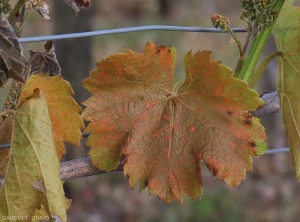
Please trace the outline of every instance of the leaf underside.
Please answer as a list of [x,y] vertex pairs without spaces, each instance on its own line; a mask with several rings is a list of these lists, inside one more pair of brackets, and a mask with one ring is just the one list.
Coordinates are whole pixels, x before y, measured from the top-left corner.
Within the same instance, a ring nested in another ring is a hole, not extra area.
[[89,153],[92,157],[93,164],[98,168],[109,171],[117,167],[122,155],[126,156],[124,168],[124,174],[133,188],[140,180],[140,189],[148,188],[150,194],[156,194],[160,198],[168,202],[176,199],[182,202],[185,194],[193,198],[202,193],[201,163],[202,159],[213,175],[223,180],[230,186],[237,186],[246,174],[246,170],[252,170],[252,156],[257,156],[257,143],[266,139],[263,127],[259,124],[259,120],[251,116],[247,111],[254,110],[263,105],[256,92],[248,88],[246,83],[238,79],[232,78],[232,71],[218,61],[211,61],[211,52],[207,51],[189,52],[185,57],[185,67],[186,77],[185,81],[179,89],[174,88],[173,83],[174,64],[176,51],[173,47],[157,46],[149,42],[141,55],[126,48],[126,52],[113,55],[104,60],[97,62],[97,69],[92,71],[89,78],[85,79],[81,84],[94,95],[83,103],[87,106],[82,115],[84,120],[91,121],[85,131],[91,133],[86,143],[91,149]]
[[300,82],[300,66],[299,68],[300,60],[300,7],[293,7],[293,0],[286,0],[281,11],[274,27],[273,32],[278,49],[283,52],[283,57],[278,57],[278,62],[279,70],[277,82],[277,92],[278,92],[285,130],[287,135],[290,148],[292,162],[297,175],[298,181],[300,181],[300,102],[299,104],[300,98],[299,88]]

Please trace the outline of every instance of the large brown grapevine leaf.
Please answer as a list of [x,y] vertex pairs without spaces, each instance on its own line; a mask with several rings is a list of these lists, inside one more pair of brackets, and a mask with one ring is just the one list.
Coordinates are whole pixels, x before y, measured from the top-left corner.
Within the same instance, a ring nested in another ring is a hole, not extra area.
[[280,100],[280,106],[282,113],[285,130],[287,135],[291,153],[291,157],[299,182],[300,180],[300,102],[300,92],[299,94],[300,79],[300,7],[293,7],[293,0],[286,0],[281,11],[274,27],[273,33],[279,50],[283,52],[283,56],[278,58],[279,71],[278,75],[277,88],[278,96]]
[[[66,221],[65,199],[62,185],[60,177],[60,169],[59,160],[56,153],[52,130],[51,121],[48,112],[47,104],[45,99],[38,89],[35,89],[35,92],[23,103],[14,116],[14,122],[11,151],[11,154],[3,185],[0,190],[0,215],[9,217],[14,221],[13,216],[19,216],[24,218],[17,221],[26,221],[43,205],[49,216],[61,218],[59,221]],[[1,216],[2,222],[6,219]]]
[[190,51],[185,57],[186,80],[178,90],[172,85],[176,49],[147,43],[142,55],[126,49],[125,53],[113,55],[104,60],[97,63],[97,69],[91,72],[90,77],[83,81],[83,86],[94,95],[84,103],[87,107],[81,115],[86,120],[91,121],[85,132],[91,132],[86,144],[92,147],[89,153],[95,166],[108,171],[116,168],[122,155],[126,155],[124,173],[133,188],[139,181],[141,190],[147,186],[150,194],[156,193],[158,197],[168,202],[177,199],[182,202],[185,193],[192,198],[202,193],[201,160],[203,160],[213,175],[225,181],[230,186],[236,186],[245,178],[246,170],[252,170],[252,156],[257,156],[256,143],[266,139],[264,129],[256,118],[250,116],[247,111],[254,110],[258,107],[263,105],[256,92],[248,88],[245,82],[231,77],[233,73],[228,67],[221,65],[219,61],[210,61],[211,53],[207,51],[198,51],[194,55]]
[[55,143],[58,156],[61,157],[61,155],[65,153],[64,141],[72,144],[78,147],[81,137],[81,133],[80,129],[84,128],[83,122],[79,114],[81,112],[81,108],[71,96],[74,93],[69,82],[65,81],[61,76],[57,76],[49,77],[45,75],[41,74],[37,74],[30,77],[26,83],[20,98],[20,106],[26,100],[35,88],[39,88],[43,93],[47,102],[50,117],[52,122],[52,126],[54,138]]

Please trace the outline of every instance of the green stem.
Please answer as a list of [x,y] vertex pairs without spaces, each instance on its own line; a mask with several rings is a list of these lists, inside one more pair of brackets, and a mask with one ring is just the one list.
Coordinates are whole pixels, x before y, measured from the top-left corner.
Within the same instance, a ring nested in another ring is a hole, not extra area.
[[239,40],[233,32],[229,26],[227,29],[227,30],[230,34],[236,43],[238,47],[240,53],[240,57],[244,57],[244,55],[243,51],[242,46]]
[[[251,47],[248,55],[244,62],[242,69],[240,73],[233,75],[236,77],[245,81],[249,83],[252,78],[252,76],[254,72],[256,66],[266,42],[270,35],[274,24],[270,27],[262,29],[259,34],[254,40]],[[285,0],[277,0],[275,4],[274,2],[273,8],[279,12],[281,12],[280,11]]]
[[238,78],[239,78],[239,76],[242,70],[245,60],[245,59],[244,57],[240,57],[237,64],[234,72],[233,77]]
[[248,54],[252,44],[254,37],[252,34],[252,27],[251,23],[248,23],[248,32],[246,41],[244,46],[243,51],[246,57],[247,57]]
[[269,63],[272,59],[278,56],[283,56],[283,52],[279,51],[275,51],[277,52],[274,52],[267,56],[263,62],[261,64],[255,73],[252,77],[251,82],[250,80],[249,87],[252,88],[253,88],[261,76],[262,76],[263,72]]
[[14,7],[11,12],[8,18],[9,23],[11,24],[13,23],[17,13],[18,13],[20,9],[28,0],[19,0]]
[[20,18],[18,22],[22,23],[18,26],[18,28],[15,27],[15,30],[17,37],[21,37],[21,34],[27,20],[28,14],[24,6],[23,8],[22,6],[21,11],[19,17]]

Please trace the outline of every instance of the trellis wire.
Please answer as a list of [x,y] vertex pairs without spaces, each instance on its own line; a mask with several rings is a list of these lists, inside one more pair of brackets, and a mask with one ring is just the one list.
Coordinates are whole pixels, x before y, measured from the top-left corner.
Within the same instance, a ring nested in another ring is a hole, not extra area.
[[[176,26],[153,25],[143,26],[123,28],[104,30],[76,33],[45,36],[19,38],[19,42],[22,43],[38,42],[42,41],[57,40],[75,38],[89,37],[103,35],[118,34],[123,33],[143,31],[156,30],[178,31],[191,32],[195,32],[218,33],[227,33],[219,29],[213,28],[194,27]],[[278,153],[289,152],[290,148],[279,148],[275,149],[271,149],[267,150],[265,154],[273,154]],[[232,28],[232,32],[241,32],[239,33],[247,32],[247,29],[243,28]],[[0,144],[0,149],[5,149],[11,146],[10,142],[5,144]],[[85,133],[82,137],[87,137],[90,133]]]
[[[143,26],[133,27],[123,28],[104,30],[100,30],[96,31],[86,32],[67,34],[54,35],[48,36],[27,37],[23,38],[19,38],[19,42],[22,43],[36,42],[53,40],[57,40],[73,38],[89,37],[94,36],[104,35],[115,34],[133,32],[143,31],[156,30],[179,31],[190,32],[198,32],[219,33],[226,33],[226,31],[223,31],[219,29],[213,28],[192,27],[176,26],[153,25],[148,25],[150,26]],[[233,33],[234,32],[247,32],[247,29],[243,28],[232,28]]]

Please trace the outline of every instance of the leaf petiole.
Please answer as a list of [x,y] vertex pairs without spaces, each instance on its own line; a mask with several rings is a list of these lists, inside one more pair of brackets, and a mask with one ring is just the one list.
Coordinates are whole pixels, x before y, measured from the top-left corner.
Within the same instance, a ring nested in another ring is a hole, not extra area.
[[271,60],[278,56],[283,56],[283,52],[281,51],[278,51],[274,52],[268,55],[260,65],[259,67],[255,73],[252,77],[252,78],[249,83],[249,87],[252,88],[253,88],[261,76],[262,76],[263,72]]

